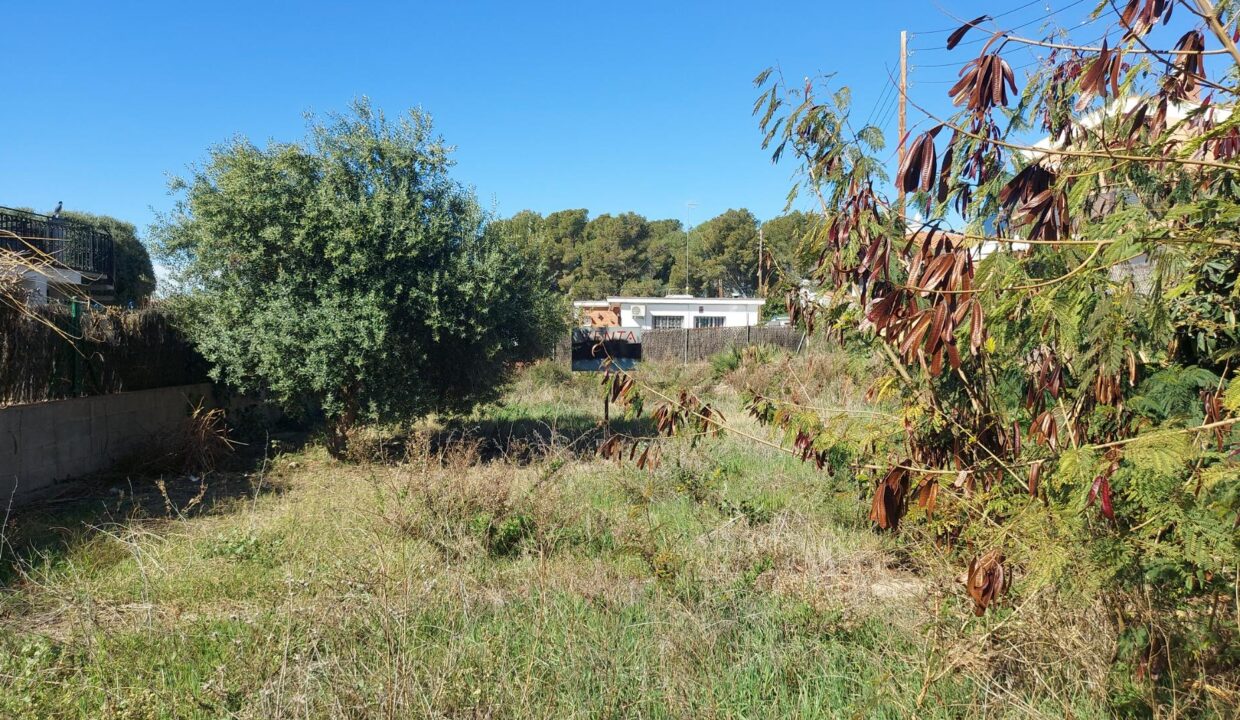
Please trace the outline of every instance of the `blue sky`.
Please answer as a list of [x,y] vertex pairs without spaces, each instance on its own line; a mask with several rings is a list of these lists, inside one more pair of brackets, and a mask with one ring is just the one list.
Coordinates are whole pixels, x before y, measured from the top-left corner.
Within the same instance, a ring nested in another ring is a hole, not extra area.
[[[954,69],[935,64],[966,61],[968,50],[945,53],[941,31],[957,23],[931,2],[819,2],[807,3],[491,3],[487,2],[395,3],[19,3],[6,9],[5,55],[6,103],[0,118],[0,204],[48,210],[62,199],[67,208],[112,214],[146,228],[155,212],[171,206],[165,179],[204,157],[206,148],[240,134],[260,143],[303,137],[303,112],[338,110],[363,93],[389,113],[420,105],[434,116],[438,131],[457,147],[455,177],[475,187],[484,204],[505,215],[527,208],[545,212],[582,206],[596,213],[633,210],[651,217],[685,218],[686,201],[698,203],[690,218],[694,224],[732,207],[749,207],[762,219],[780,213],[790,183],[791,164],[772,167],[750,110],[756,94],[750,80],[764,67],[778,63],[789,78],[836,70],[852,88],[860,119],[874,111],[897,55],[899,30],[913,30],[913,94],[942,110]],[[1037,20],[1055,8],[1064,22],[1080,21],[1093,2],[987,2],[942,0],[942,8],[962,18],[1027,5],[1002,19],[1007,25]]]

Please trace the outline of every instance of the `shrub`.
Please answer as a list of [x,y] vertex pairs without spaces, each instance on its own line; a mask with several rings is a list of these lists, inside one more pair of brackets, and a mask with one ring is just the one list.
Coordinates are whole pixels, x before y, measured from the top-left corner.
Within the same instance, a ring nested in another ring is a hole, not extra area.
[[494,396],[514,362],[539,357],[564,325],[562,301],[545,286],[540,268],[524,251],[485,232],[487,219],[472,193],[448,176],[450,148],[432,133],[430,117],[417,110],[392,123],[363,99],[354,104],[350,116],[332,115],[326,123],[311,120],[309,141],[299,144],[273,144],[264,149],[240,139],[212,150],[206,164],[186,180],[174,180],[171,187],[183,197],[154,230],[160,256],[174,268],[180,294],[177,302],[193,338],[214,367],[216,377],[247,391],[265,388],[288,410],[324,415],[329,422],[329,450],[343,455],[349,432],[358,422],[400,420],[433,410],[460,410]]

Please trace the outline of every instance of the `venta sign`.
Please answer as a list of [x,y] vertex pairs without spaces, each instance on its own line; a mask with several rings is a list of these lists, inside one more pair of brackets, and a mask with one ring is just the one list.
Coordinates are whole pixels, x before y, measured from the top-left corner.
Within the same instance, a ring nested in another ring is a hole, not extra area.
[[637,328],[603,327],[584,327],[574,329],[572,333],[572,371],[600,371],[605,361],[610,358],[615,366],[624,369],[631,369],[641,358],[641,330]]

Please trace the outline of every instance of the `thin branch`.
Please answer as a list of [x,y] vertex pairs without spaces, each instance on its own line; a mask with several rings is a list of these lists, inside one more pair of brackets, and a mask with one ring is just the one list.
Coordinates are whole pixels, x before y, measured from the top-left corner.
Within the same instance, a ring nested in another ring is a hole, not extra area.
[[1230,54],[1237,64],[1240,64],[1240,50],[1220,21],[1218,15],[1218,11],[1210,0],[1195,0],[1201,15],[1205,20],[1212,32]]
[[[1012,35],[1007,35],[1006,40],[1018,43],[1047,48],[1083,52],[1101,52],[1102,48],[1093,46],[1083,46],[1043,41]],[[1204,50],[1199,52],[1173,49],[1169,50],[1137,49],[1128,48],[1121,50],[1126,54],[1145,54],[1156,55],[1165,54],[1206,55],[1225,54],[1229,52],[1225,49]]]
[[1093,159],[1107,159],[1156,164],[1161,163],[1172,163],[1193,166],[1207,167],[1226,170],[1230,172],[1240,171],[1240,164],[1171,156],[1158,157],[1122,154],[1112,154],[1094,151],[1067,150],[1060,148],[1042,148],[994,139],[979,134],[941,118],[914,101],[905,94],[908,103],[931,120],[964,136],[1023,153],[1047,156],[1078,157]]
[[1110,442],[1085,446],[1086,448],[1095,450],[1116,447],[1156,437],[1170,436],[1187,433],[1198,432],[1229,426],[1240,422],[1240,416],[1237,416],[1198,426],[1164,431],[1159,431]]

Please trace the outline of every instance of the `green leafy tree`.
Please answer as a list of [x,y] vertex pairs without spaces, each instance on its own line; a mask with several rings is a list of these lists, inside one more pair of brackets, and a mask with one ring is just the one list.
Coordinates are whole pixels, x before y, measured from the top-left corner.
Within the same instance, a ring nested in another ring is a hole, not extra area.
[[[725,295],[733,294],[751,295],[756,291],[758,260],[758,223],[753,214],[747,209],[731,209],[695,227],[691,233],[691,256],[689,273],[693,290],[708,295],[717,294],[721,287]],[[673,275],[684,278],[683,258],[678,258],[679,271],[673,270]]]
[[560,289],[566,292],[570,290],[570,278],[579,266],[578,251],[585,238],[585,232],[588,221],[588,211],[584,209],[571,209],[551,213],[546,216],[542,225],[549,269],[558,278]]
[[618,215],[603,214],[594,218],[585,226],[584,241],[574,247],[574,268],[569,274],[568,293],[575,298],[599,297],[618,292],[628,281],[642,278],[642,260],[649,233],[648,223],[645,218],[635,213],[625,213]]
[[[672,276],[677,257],[684,257],[685,231],[681,221],[674,219],[649,221],[649,238],[645,251],[645,271],[653,281],[651,295],[660,295],[677,290]],[[683,276],[679,282],[683,287]]]
[[765,280],[768,285],[773,285],[776,280],[791,284],[797,284],[811,274],[817,259],[813,230],[821,224],[819,218],[812,214],[801,211],[792,211],[766,221],[761,226],[764,248],[771,261],[771,272]]
[[354,103],[350,114],[309,121],[309,138],[303,143],[275,143],[263,149],[241,139],[213,149],[204,165],[171,187],[182,195],[175,209],[157,224],[155,235],[161,256],[174,268],[182,295],[178,298],[189,330],[218,377],[244,390],[267,389],[288,408],[321,412],[329,422],[329,447],[335,454],[344,450],[350,430],[359,422],[398,420],[431,410],[457,410],[493,396],[513,361],[537,357],[553,340],[567,313],[547,286],[540,265],[521,248],[484,231],[485,217],[473,195],[449,176],[450,148],[433,132],[429,116],[416,110],[392,122],[363,99]]
[[140,304],[152,295],[156,287],[156,280],[150,253],[138,235],[134,225],[110,216],[71,211],[64,211],[62,217],[88,224],[97,229],[108,233],[113,238],[115,271],[113,282],[113,295],[115,303],[121,305]]
[[539,213],[529,210],[523,210],[509,218],[492,220],[488,225],[486,230],[501,242],[514,244],[521,248],[524,253],[536,260],[545,272],[545,280],[550,288],[558,290],[558,279],[562,269],[562,255],[558,247],[549,241],[544,227],[544,219]]

